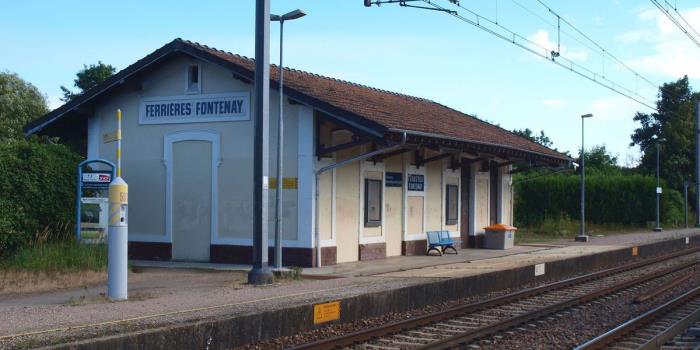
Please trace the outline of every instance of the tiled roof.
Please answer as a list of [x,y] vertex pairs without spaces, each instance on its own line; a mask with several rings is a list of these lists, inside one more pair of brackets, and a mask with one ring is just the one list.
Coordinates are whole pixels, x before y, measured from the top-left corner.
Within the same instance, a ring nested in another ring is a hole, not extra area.
[[[397,93],[294,69],[285,68],[285,93],[291,97],[293,93],[321,111],[326,110],[352,118],[351,122],[360,119],[373,128],[385,129],[383,131],[405,131],[418,133],[433,137],[453,140],[481,145],[500,147],[536,155],[540,158],[544,157],[558,163],[570,160],[566,155],[528,140],[509,131],[438,103],[422,98]],[[36,133],[57,121],[73,114],[81,105],[94,103],[98,97],[109,92],[118,87],[145,67],[160,60],[174,52],[180,51],[197,56],[210,56],[205,58],[228,67],[238,74],[252,79],[255,65],[253,59],[178,38],[124,69],[97,86],[83,93],[69,102],[25,126],[25,133],[30,134]],[[271,80],[277,85],[278,69],[273,65],[270,71]]]
[[[570,159],[567,156],[517,135],[509,131],[433,101],[417,97],[397,93],[294,69],[285,68],[284,85],[341,109],[384,126],[391,130],[406,130],[437,135],[469,142],[501,146],[561,159]],[[185,44],[194,46],[253,72],[255,64],[254,59],[219,50],[193,42],[182,40]],[[278,69],[273,65],[270,74],[272,80],[278,80]]]

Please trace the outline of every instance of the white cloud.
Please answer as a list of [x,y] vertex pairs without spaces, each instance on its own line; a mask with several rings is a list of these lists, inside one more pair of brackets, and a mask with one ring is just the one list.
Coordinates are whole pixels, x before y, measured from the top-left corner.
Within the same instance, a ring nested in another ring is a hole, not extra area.
[[549,107],[560,107],[564,105],[565,103],[563,100],[559,99],[546,99],[542,101],[542,104]]
[[[530,44],[529,46],[536,51],[541,52],[543,47],[549,51],[557,51],[557,43],[551,39],[548,30],[540,29],[534,33],[527,37],[528,40],[535,44],[535,45]],[[561,56],[576,61],[585,61],[588,57],[588,51],[581,49],[569,49],[566,45],[561,45],[560,52]]]
[[[696,63],[700,61],[700,50],[688,37],[657,9],[641,10],[638,15],[639,21],[646,22],[652,28],[624,33],[619,39],[628,42],[647,41],[651,48],[651,54],[635,57],[627,61],[630,66],[644,72],[663,75],[676,79],[686,74],[693,78],[700,78],[700,66]],[[690,23],[700,23],[700,7],[687,10],[680,11],[684,18]]]
[[603,17],[599,16],[594,16],[592,19],[593,23],[597,26],[599,26],[603,25],[604,21]]

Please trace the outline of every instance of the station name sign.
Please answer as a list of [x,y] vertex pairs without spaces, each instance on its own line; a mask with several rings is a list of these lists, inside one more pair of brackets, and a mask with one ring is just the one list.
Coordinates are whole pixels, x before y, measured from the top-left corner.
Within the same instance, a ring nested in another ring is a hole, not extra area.
[[250,96],[248,92],[239,93],[213,94],[157,97],[145,98],[141,100],[139,112],[139,124],[161,124],[206,122],[239,121],[250,120]]

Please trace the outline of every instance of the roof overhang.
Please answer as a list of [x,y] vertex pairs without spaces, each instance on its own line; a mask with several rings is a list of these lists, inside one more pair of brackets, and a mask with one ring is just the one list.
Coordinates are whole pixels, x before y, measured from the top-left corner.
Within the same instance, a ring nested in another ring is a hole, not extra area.
[[[285,94],[290,99],[322,113],[328,118],[350,129],[356,130],[378,142],[384,142],[405,132],[410,136],[409,140],[421,144],[443,145],[460,149],[466,152],[473,152],[477,158],[487,158],[491,159],[502,158],[510,160],[515,159],[557,165],[572,161],[567,156],[558,157],[551,155],[495,143],[480,142],[455,138],[444,135],[412,130],[393,129],[364,117],[341,108],[289,86],[285,86]],[[232,72],[234,78],[250,83],[254,82],[254,73],[252,69],[219,56],[203,48],[180,39],[176,39],[167,44],[119,72],[100,84],[40,118],[26,125],[24,131],[26,135],[39,133],[60,119],[82,111],[82,116],[102,98],[137,80],[144,71],[174,55],[182,54],[220,66]],[[279,83],[275,80],[270,80],[271,88],[279,90]]]
[[407,143],[425,145],[433,144],[439,147],[446,147],[460,150],[467,153],[467,158],[478,159],[495,159],[500,158],[507,162],[519,161],[523,162],[546,164],[552,166],[558,166],[570,163],[573,159],[566,157],[554,157],[550,155],[533,151],[520,149],[501,144],[471,141],[432,133],[410,130],[392,128],[388,131],[394,135],[391,135],[395,138],[404,133],[408,136]]

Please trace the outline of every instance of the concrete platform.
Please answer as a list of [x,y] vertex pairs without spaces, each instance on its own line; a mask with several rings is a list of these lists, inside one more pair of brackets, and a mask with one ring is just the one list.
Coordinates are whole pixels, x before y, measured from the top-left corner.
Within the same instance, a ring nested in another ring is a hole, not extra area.
[[371,276],[431,267],[457,263],[465,263],[482,260],[504,257],[554,248],[552,247],[515,246],[514,248],[506,250],[472,249],[458,249],[458,254],[445,254],[441,256],[434,255],[428,256],[423,255],[419,256],[399,256],[367,261],[362,261],[346,263],[317,268],[305,268],[301,271],[303,276],[355,277],[366,276]]
[[[341,303],[340,323],[392,312],[399,312],[443,301],[512,287],[528,283],[556,279],[633,260],[691,247],[700,247],[700,231],[692,229],[649,233],[643,233],[596,237],[589,243],[558,241],[532,246],[519,246],[511,250],[461,250],[458,255],[402,257],[303,270],[311,278],[333,275],[334,279],[285,280],[270,286],[256,287],[244,284],[245,271],[231,271],[241,266],[231,266],[224,271],[194,270],[206,266],[170,264],[168,269],[148,267],[141,274],[130,274],[130,301],[113,303],[100,296],[104,285],[49,293],[0,297],[0,349],[27,345],[60,344],[57,348],[85,349],[90,348],[198,348],[223,349],[253,341],[291,334],[315,327],[313,320],[313,304],[335,300]],[[546,275],[534,276],[534,264],[546,263]],[[631,247],[638,247],[634,257]]]
[[[618,249],[622,246],[631,246],[684,237],[694,233],[694,229],[686,230],[670,230],[662,232],[643,232],[601,236],[592,236],[589,242],[578,242],[560,239],[551,241],[518,245],[511,249],[505,250],[477,249],[459,249],[457,254],[446,254],[442,256],[400,256],[383,259],[345,263],[318,268],[304,268],[302,274],[308,276],[356,277],[363,276],[424,277],[440,277],[447,278],[472,275],[486,271],[494,271],[523,265],[591,254]],[[495,260],[504,257],[510,258]]]

